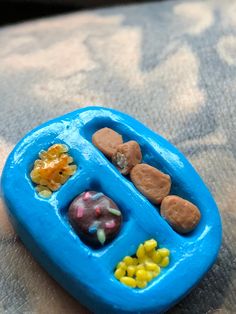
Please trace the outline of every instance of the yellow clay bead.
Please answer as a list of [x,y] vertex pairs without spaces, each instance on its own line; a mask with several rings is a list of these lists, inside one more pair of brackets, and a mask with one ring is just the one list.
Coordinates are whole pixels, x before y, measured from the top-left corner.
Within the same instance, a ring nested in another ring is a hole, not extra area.
[[140,264],[136,266],[136,271],[141,270],[145,270],[145,268],[143,264]]
[[121,279],[121,277],[125,276],[125,270],[121,268],[117,268],[119,269],[116,269],[115,274],[114,272],[115,277],[119,280]]
[[136,276],[138,280],[142,281],[146,281],[147,279],[147,272],[144,270],[139,270],[136,272]]
[[125,270],[127,269],[127,265],[123,262],[119,262],[117,266],[117,270],[119,268],[121,268]]
[[152,239],[145,241],[144,246],[144,247],[147,253],[148,252],[149,252],[153,249],[157,247],[157,241],[153,239]]
[[145,265],[146,269],[150,271],[156,271],[158,269],[158,265],[154,263],[146,262]]
[[161,257],[162,259],[160,252],[159,254],[159,250],[155,251],[154,251],[151,257],[152,257],[153,262],[157,263],[157,264],[161,261]]
[[153,253],[157,250],[153,249],[147,252],[146,250],[146,256],[149,256],[147,257],[152,258]]
[[160,273],[161,270],[159,266],[157,264],[158,268],[157,270],[152,272],[153,278],[157,277]]
[[137,250],[136,254],[139,259],[140,259],[144,258],[145,254],[145,252],[143,244],[140,244]]
[[151,281],[153,278],[153,272],[151,271],[147,271],[147,282]]
[[43,190],[38,193],[38,194],[43,197],[45,198],[49,198],[52,194],[52,192],[47,190]]
[[160,248],[162,249],[158,249],[159,254],[160,252],[161,257],[165,257],[170,255],[170,251],[169,250],[165,248]]
[[140,288],[145,288],[147,286],[147,282],[145,281],[136,280],[137,287]]
[[138,264],[143,264],[143,266],[146,261],[146,256],[142,257],[144,258],[139,258],[138,260]]
[[153,262],[151,257],[146,255],[144,258],[143,264],[144,262],[144,264],[148,262]]
[[133,277],[136,271],[136,267],[132,265],[131,265],[127,267],[127,273],[129,277]]
[[169,257],[167,256],[163,258],[159,264],[159,266],[163,267],[167,267],[169,264]]
[[127,266],[132,265],[133,265],[133,258],[130,256],[126,256],[123,260],[123,261]]
[[136,280],[132,278],[125,276],[121,278],[120,281],[124,284],[130,287],[135,288],[136,286]]

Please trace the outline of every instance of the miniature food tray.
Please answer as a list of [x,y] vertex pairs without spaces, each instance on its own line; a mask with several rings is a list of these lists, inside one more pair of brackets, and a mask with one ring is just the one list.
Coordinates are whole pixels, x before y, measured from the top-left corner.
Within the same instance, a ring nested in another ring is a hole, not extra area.
[[[3,195],[16,230],[24,243],[39,263],[73,296],[95,313],[159,313],[167,310],[187,294],[194,287],[213,264],[219,251],[222,235],[220,217],[215,202],[202,180],[184,156],[170,143],[127,115],[114,110],[97,107],[88,107],[65,115],[50,121],[33,130],[18,143],[6,162],[2,177],[2,185]],[[112,164],[91,142],[93,133],[102,127],[109,127],[121,134],[124,141],[133,140],[137,141],[142,149],[143,161],[170,175],[172,180],[171,194],[176,194],[194,203],[201,211],[201,221],[194,231],[186,235],[177,234],[160,215],[158,206],[154,206],[137,190],[128,177],[123,177]],[[119,234],[112,242],[99,249],[93,249],[82,242],[69,223],[67,213],[69,205],[74,198],[86,190],[93,190],[102,192],[113,200],[122,211],[124,220]],[[171,253],[170,265],[165,269],[143,289],[133,289],[122,284],[114,276],[115,265],[125,256],[134,254],[139,244],[150,238],[156,239],[161,247],[167,247]],[[48,199],[40,197],[37,193],[29,175],[40,151],[57,143],[62,143],[67,145],[77,167],[77,172]]]

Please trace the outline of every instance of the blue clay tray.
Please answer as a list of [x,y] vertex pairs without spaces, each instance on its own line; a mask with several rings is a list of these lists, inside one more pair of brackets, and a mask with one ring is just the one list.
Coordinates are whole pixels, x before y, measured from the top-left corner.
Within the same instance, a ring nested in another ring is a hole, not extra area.
[[[2,177],[2,190],[12,220],[19,235],[26,246],[41,265],[73,296],[95,313],[160,313],[167,310],[187,294],[199,281],[214,263],[220,247],[222,234],[220,217],[215,203],[207,188],[197,173],[183,155],[167,141],[131,117],[114,110],[97,107],[88,107],[68,114],[50,121],[33,130],[19,142],[7,160]],[[140,144],[143,155],[143,161],[170,175],[172,180],[171,194],[176,194],[198,205],[202,215],[201,221],[194,231],[186,235],[177,234],[159,214],[159,208],[150,203],[134,186],[129,179],[121,175],[111,163],[91,142],[92,133],[103,127],[109,127],[122,134],[124,141],[135,140]],[[124,219],[123,226],[117,238],[100,249],[93,249],[84,244],[72,229],[67,218],[68,206],[74,198],[86,190],[101,191],[115,201],[123,213]],[[122,284],[114,277],[113,272],[116,265],[124,256],[134,254],[139,244],[150,238],[155,238],[161,246],[169,248],[171,252],[171,260],[169,266],[161,271],[160,275],[150,282],[145,289],[132,289]],[[29,174],[40,151],[56,143],[63,143],[69,146],[70,152],[78,166],[77,172],[56,192],[47,200],[38,196],[30,179]]]

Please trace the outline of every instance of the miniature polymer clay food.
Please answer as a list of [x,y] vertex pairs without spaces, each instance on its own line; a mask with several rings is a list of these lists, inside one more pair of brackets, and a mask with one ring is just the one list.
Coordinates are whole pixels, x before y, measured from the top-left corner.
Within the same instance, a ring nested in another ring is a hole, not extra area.
[[97,247],[101,246],[115,238],[119,231],[121,226],[122,220],[122,214],[115,203],[109,198],[100,192],[92,191],[84,192],[74,199],[70,205],[68,213],[70,223],[73,227],[82,240],[86,243],[92,246]]
[[195,205],[188,201],[182,198],[175,195],[169,195],[162,200],[161,207],[161,214],[173,228],[175,231],[182,233],[187,233],[191,231],[196,227],[200,220],[201,216],[199,209]]
[[171,186],[171,180],[169,175],[163,173],[157,169],[147,164],[139,164],[132,168],[130,175],[132,181],[138,190],[152,202],[155,204],[161,203],[162,199],[169,194]]
[[157,249],[158,244],[156,240],[150,239],[139,245],[137,250],[135,256],[125,256],[123,260],[117,264],[116,271],[115,269],[114,275],[120,282],[132,288],[145,288],[149,282],[160,274],[162,268],[169,266],[169,259],[170,251],[166,248],[161,248]]
[[120,134],[109,128],[105,127],[95,132],[92,137],[92,143],[105,155],[110,158],[112,157],[116,150],[118,145],[122,144],[123,142],[122,136]]
[[129,141],[125,143],[118,146],[115,153],[113,154],[112,159],[113,164],[115,165],[122,174],[127,175],[130,171],[135,165],[140,163],[142,159],[142,155],[141,150],[139,144],[135,141]]
[[34,162],[34,166],[30,174],[32,181],[37,184],[36,189],[41,196],[48,197],[53,193],[51,192],[59,189],[61,185],[65,183],[68,179],[71,176],[76,172],[77,166],[73,163],[73,159],[68,153],[68,149],[67,145],[61,144],[54,144],[46,151],[42,150],[39,154],[40,159],[38,159]]

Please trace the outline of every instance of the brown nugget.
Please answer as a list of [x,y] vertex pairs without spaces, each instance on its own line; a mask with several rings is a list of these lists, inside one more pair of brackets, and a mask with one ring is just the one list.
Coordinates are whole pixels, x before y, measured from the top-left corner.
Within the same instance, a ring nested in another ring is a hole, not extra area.
[[118,145],[122,144],[123,142],[122,136],[120,134],[109,128],[105,127],[95,132],[92,137],[92,143],[105,155],[110,158],[112,157],[116,150]]
[[201,214],[199,210],[195,205],[188,201],[182,198],[175,195],[169,195],[162,200],[161,207],[161,214],[173,228],[175,230],[180,233],[187,233],[191,231],[196,227],[200,220]]
[[153,167],[147,164],[137,164],[131,171],[130,176],[132,181],[138,190],[152,202],[155,204],[161,203],[162,199],[169,194],[171,186],[171,181],[170,176],[165,174]]
[[118,146],[116,152],[113,154],[112,159],[113,164],[115,165],[122,174],[127,175],[134,166],[140,163],[142,159],[142,155],[141,150],[139,144],[135,141],[130,141],[125,143]]

